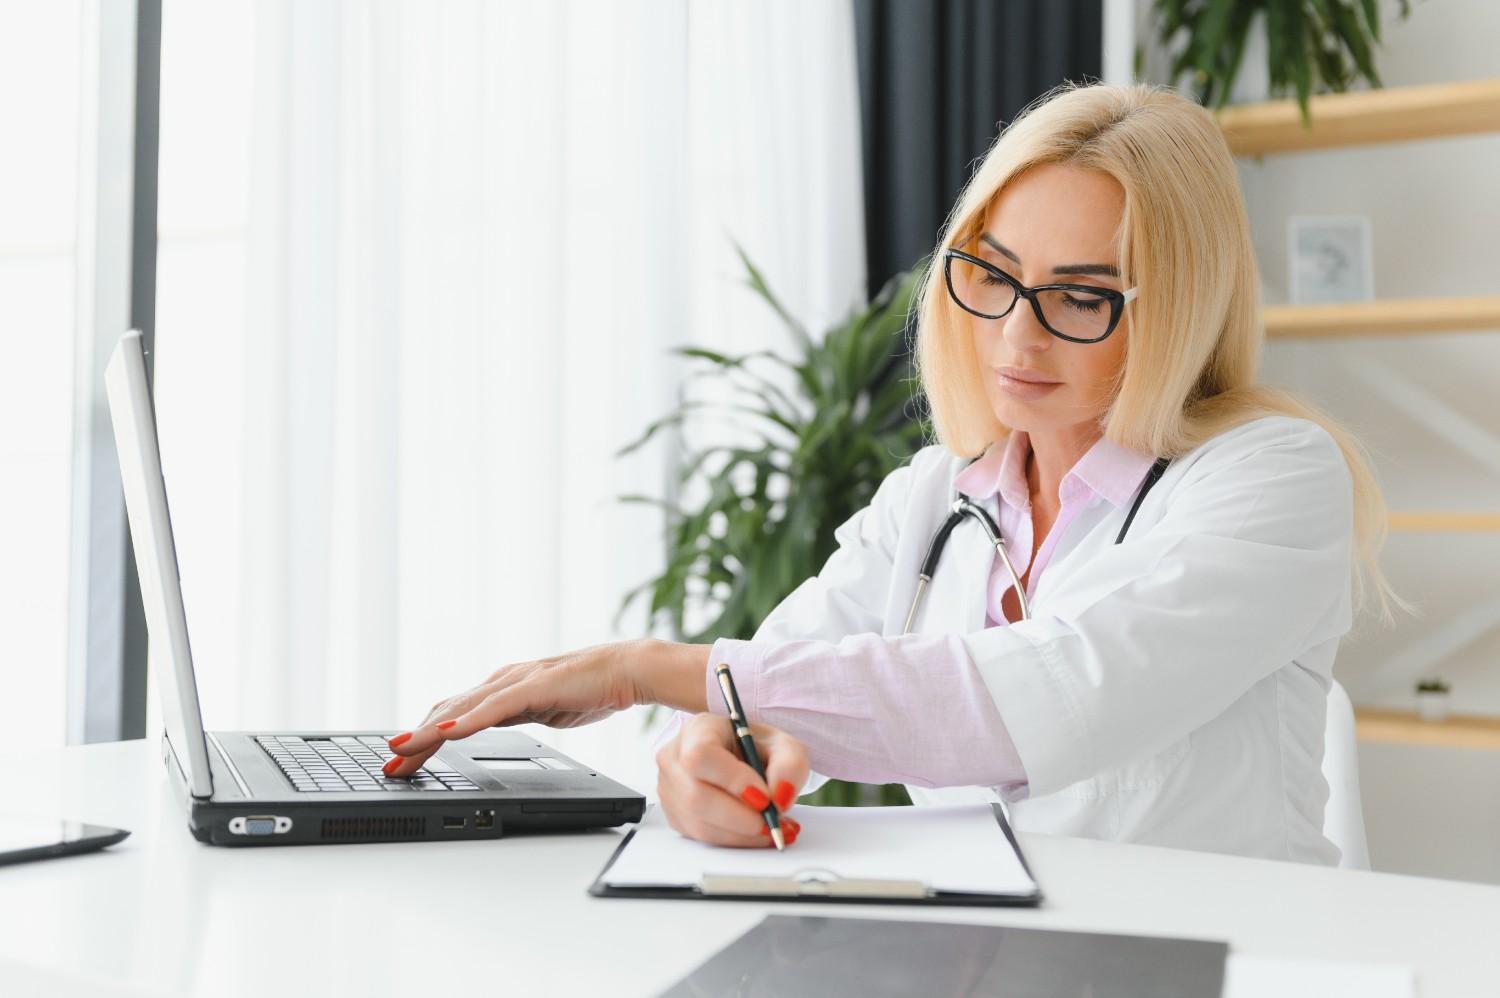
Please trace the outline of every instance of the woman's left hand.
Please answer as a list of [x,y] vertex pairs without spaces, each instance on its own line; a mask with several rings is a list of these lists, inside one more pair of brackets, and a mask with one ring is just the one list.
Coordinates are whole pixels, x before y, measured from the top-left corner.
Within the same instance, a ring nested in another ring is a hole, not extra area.
[[644,687],[640,677],[659,672],[664,659],[681,663],[681,654],[672,650],[693,648],[649,639],[600,644],[549,658],[505,665],[470,690],[434,704],[422,724],[389,740],[395,756],[386,766],[387,776],[407,776],[415,773],[445,740],[463,738],[485,728],[534,722],[560,728],[589,724],[638,703],[653,702],[654,694]]

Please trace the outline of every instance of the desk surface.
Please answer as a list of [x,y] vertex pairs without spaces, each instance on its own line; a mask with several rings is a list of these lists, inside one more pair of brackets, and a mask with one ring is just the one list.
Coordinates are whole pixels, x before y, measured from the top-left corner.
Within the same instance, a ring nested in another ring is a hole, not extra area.
[[0,868],[0,983],[76,981],[76,993],[141,994],[406,993],[434,984],[448,993],[655,995],[770,912],[940,920],[1225,939],[1238,954],[1411,964],[1422,998],[1495,994],[1500,981],[1500,952],[1493,939],[1500,922],[1500,887],[1035,834],[1018,836],[1048,899],[1039,910],[608,899],[588,897],[586,888],[620,839],[619,830],[512,837],[492,842],[412,843],[233,849],[203,846],[192,839],[159,761],[144,741],[133,741],[12,757],[10,811],[57,815],[132,829],[130,839],[101,853]]

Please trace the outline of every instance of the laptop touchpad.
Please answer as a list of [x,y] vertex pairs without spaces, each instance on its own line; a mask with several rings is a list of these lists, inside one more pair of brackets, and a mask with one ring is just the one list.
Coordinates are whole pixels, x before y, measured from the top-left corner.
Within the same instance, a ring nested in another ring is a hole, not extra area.
[[572,767],[558,759],[548,757],[536,758],[500,758],[471,756],[472,761],[491,771],[542,770],[571,769]]
[[536,770],[542,768],[534,759],[506,759],[471,757],[472,761],[491,771],[506,770]]

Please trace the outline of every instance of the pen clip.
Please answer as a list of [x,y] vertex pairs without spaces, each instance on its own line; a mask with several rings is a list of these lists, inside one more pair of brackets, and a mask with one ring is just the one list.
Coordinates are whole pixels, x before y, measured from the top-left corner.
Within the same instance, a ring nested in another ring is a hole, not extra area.
[[721,663],[715,670],[715,675],[722,692],[730,719],[738,726],[746,726],[746,721],[726,663]]

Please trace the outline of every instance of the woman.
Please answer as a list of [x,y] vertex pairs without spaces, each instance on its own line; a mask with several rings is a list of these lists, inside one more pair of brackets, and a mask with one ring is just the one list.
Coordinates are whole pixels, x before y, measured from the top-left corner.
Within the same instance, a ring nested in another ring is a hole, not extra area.
[[[1065,84],[1039,100],[1002,133],[958,199],[918,298],[917,363],[938,439],[882,482],[870,504],[838,528],[836,553],[765,619],[754,639],[693,646],[650,640],[605,645],[500,669],[473,690],[437,704],[421,727],[393,738],[393,774],[409,774],[443,740],[514,722],[578,725],[641,702],[679,709],[658,753],[660,803],[671,825],[685,835],[732,847],[769,844],[759,812],[769,795],[783,811],[828,777],[906,784],[916,804],[1004,800],[1015,828],[1328,864],[1340,856],[1321,828],[1328,788],[1320,772],[1326,704],[1336,650],[1371,579],[1388,623],[1394,597],[1375,563],[1385,533],[1385,507],[1358,444],[1328,418],[1255,380],[1263,336],[1254,256],[1231,155],[1210,113],[1163,87]],[[910,613],[927,547],[961,492],[996,521],[1025,599],[976,518],[956,525],[917,612]],[[729,662],[768,768],[765,782],[737,757],[710,666]]]

